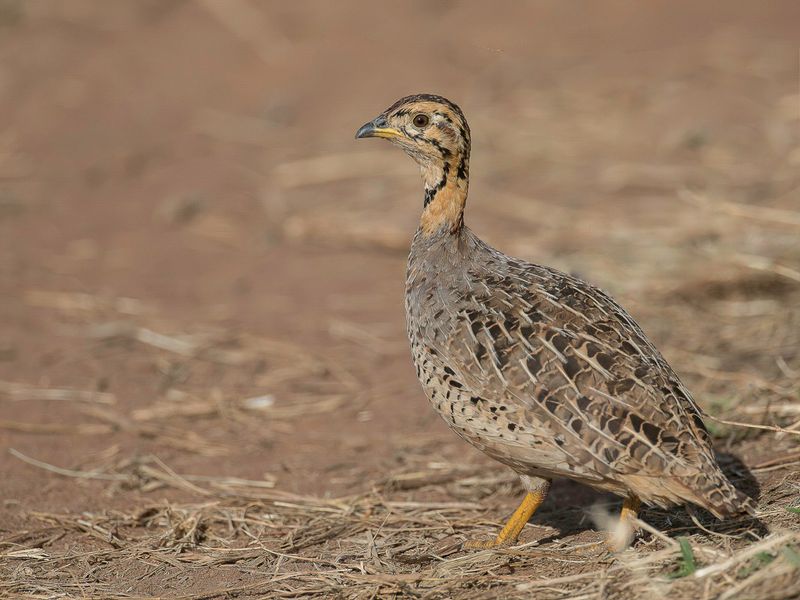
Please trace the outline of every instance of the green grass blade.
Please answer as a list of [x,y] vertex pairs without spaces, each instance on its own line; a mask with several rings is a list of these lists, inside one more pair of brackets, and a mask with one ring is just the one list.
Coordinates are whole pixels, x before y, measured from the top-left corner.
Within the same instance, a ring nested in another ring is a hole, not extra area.
[[794,566],[800,568],[800,553],[793,546],[788,545],[783,548],[782,553],[788,562]]
[[697,568],[694,554],[688,539],[684,537],[679,537],[677,540],[680,546],[681,554],[681,563],[679,569],[671,574],[670,577],[674,579],[686,577],[694,573]]

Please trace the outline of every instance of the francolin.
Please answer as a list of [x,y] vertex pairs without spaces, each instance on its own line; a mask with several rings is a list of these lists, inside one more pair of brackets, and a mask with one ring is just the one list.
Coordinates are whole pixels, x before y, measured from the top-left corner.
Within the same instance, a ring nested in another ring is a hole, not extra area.
[[461,108],[441,96],[422,94],[402,98],[357,131],[356,138],[379,137],[399,146],[419,164],[424,185],[423,211],[408,257],[405,303],[408,335],[417,375],[433,407],[456,433],[483,452],[517,472],[528,493],[494,541],[469,543],[470,547],[489,547],[515,541],[525,524],[546,497],[552,478],[564,477],[624,497],[620,525],[636,517],[641,500],[663,507],[693,502],[720,518],[753,510],[753,502],[731,485],[717,464],[700,408],[667,362],[628,313],[604,291],[563,272],[507,256],[480,240],[463,222],[469,182],[470,130]]

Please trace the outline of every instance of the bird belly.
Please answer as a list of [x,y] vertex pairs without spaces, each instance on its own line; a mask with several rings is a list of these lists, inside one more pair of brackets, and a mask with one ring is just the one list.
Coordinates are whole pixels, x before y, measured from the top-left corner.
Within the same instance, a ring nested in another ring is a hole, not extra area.
[[438,356],[428,353],[412,342],[412,352],[419,379],[428,398],[436,412],[461,438],[492,458],[508,466],[520,474],[549,477],[570,476],[571,469],[566,455],[547,438],[552,438],[552,432],[540,431],[528,421],[522,423],[517,417],[516,407],[510,405],[501,399],[495,400],[475,396],[462,382],[455,380],[447,366],[442,364]]

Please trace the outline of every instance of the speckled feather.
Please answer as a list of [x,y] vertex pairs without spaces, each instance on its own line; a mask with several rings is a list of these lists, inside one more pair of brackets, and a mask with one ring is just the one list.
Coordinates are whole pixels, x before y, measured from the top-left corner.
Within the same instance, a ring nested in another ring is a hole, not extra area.
[[734,489],[717,466],[699,408],[671,368],[633,320],[613,299],[597,288],[561,272],[508,257],[480,241],[466,226],[457,235],[415,236],[408,264],[406,299],[408,332],[418,376],[435,409],[458,434],[493,458],[526,476],[573,478],[590,486],[624,495],[634,493],[643,500],[664,506],[689,500],[721,516],[752,508],[750,500]]
[[[720,517],[754,509],[753,502],[734,488],[717,465],[701,411],[676,374],[631,317],[618,303],[598,288],[557,270],[511,258],[483,243],[462,221],[468,185],[469,129],[462,112],[453,103],[438,96],[416,95],[399,100],[373,122],[392,127],[399,133],[390,140],[419,162],[426,190],[425,208],[409,254],[406,287],[407,330],[418,377],[434,408],[459,435],[485,453],[526,477],[552,478],[567,477],[598,488],[663,506],[693,502]],[[431,116],[430,127],[417,130],[409,119],[422,111]]]

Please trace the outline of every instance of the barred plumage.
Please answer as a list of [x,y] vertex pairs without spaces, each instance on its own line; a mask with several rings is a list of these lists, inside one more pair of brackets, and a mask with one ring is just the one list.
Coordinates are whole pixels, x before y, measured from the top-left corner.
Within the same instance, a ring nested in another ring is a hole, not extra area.
[[427,194],[421,222],[411,245],[406,282],[406,308],[409,339],[418,376],[435,409],[459,435],[493,458],[517,471],[541,503],[550,478],[567,477],[599,489],[663,506],[693,502],[720,517],[754,509],[752,501],[734,488],[717,465],[701,412],[688,390],[629,314],[607,294],[592,285],[553,269],[511,258],[481,242],[462,222],[468,184],[469,129],[461,110],[451,102],[435,95],[405,97],[360,129],[357,137],[386,137],[419,162]]

